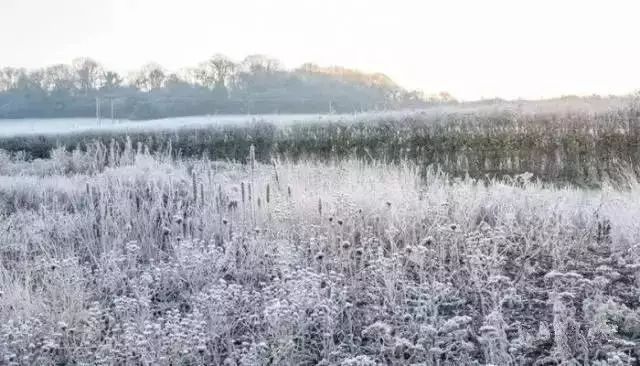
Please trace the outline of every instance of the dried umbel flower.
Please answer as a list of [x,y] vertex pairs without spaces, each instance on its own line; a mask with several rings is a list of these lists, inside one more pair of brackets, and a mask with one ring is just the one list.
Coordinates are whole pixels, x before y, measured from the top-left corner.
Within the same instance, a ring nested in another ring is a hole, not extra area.
[[348,241],[343,241],[342,244],[342,248],[345,250],[349,249],[351,247],[351,243]]
[[324,253],[322,252],[318,252],[316,255],[316,260],[320,262],[321,261],[324,259]]
[[343,221],[340,219],[337,220],[338,225],[343,225]]
[[136,241],[132,241],[128,243],[127,243],[125,247],[126,251],[130,253],[137,253],[140,249],[140,247],[138,246]]
[[435,242],[434,238],[431,236],[429,236],[422,240],[421,245],[427,247],[433,245]]
[[61,330],[65,331],[68,327],[66,323],[62,321],[60,321],[59,323],[58,321],[58,326]]
[[537,338],[542,340],[546,340],[551,338],[551,333],[549,328],[546,323],[543,321],[539,323],[539,328],[536,336]]
[[481,327],[480,326],[480,331],[484,337],[491,337],[499,335],[498,334],[498,329],[493,326],[489,325],[485,325]]
[[226,225],[227,225],[228,221],[225,217],[222,221],[223,224]]

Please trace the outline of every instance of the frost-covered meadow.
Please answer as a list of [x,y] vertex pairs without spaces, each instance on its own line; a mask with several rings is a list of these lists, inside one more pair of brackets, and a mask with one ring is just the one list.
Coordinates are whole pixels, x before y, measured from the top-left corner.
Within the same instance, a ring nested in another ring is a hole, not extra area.
[[0,365],[91,365],[95,364],[150,365],[474,365],[566,364],[631,365],[640,357],[640,246],[640,186],[632,183],[625,187],[585,190],[544,185],[523,174],[510,180],[484,182],[451,178],[433,169],[425,171],[408,162],[391,165],[349,159],[331,163],[275,161],[271,164],[258,164],[249,153],[246,164],[183,158],[145,151],[145,146],[108,147],[95,143],[84,152],[56,149],[48,160],[26,160],[20,155],[0,154]]

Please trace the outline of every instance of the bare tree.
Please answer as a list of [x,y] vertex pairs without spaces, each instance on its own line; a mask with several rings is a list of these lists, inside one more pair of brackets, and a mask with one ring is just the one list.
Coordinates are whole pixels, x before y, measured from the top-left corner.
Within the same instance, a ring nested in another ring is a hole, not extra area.
[[271,58],[265,55],[256,54],[248,56],[243,60],[242,65],[245,72],[249,72],[254,74],[262,72],[267,73],[272,73],[278,71],[282,69],[282,65],[280,61],[274,58]]
[[22,85],[22,89],[40,90],[44,91],[49,92],[47,84],[47,80],[46,73],[44,69],[40,69],[38,70],[34,70],[30,72],[23,78],[21,83]]
[[21,68],[6,67],[0,70],[0,90],[10,90],[19,88],[26,83],[27,73],[25,69]]
[[195,79],[196,83],[201,85],[210,89],[226,90],[227,86],[231,83],[232,78],[237,67],[236,63],[226,56],[221,54],[216,54],[206,61],[202,63],[196,68],[191,70],[191,76]]
[[102,89],[111,90],[115,89],[121,86],[123,82],[123,80],[121,76],[116,72],[112,71],[108,71],[103,73],[104,84],[102,85]]
[[72,93],[74,86],[74,71],[67,65],[60,64],[56,65],[50,66],[44,70],[42,85],[42,89],[50,93]]
[[132,85],[141,90],[148,91],[161,88],[163,87],[165,82],[166,76],[165,72],[161,66],[155,63],[150,63],[145,65],[144,65],[140,71],[132,75],[131,79]]
[[2,69],[0,71],[0,91],[6,91],[10,89],[10,82],[9,84],[8,79],[5,75],[5,71],[6,70]]
[[149,70],[148,75],[149,89],[153,90],[154,89],[158,89],[162,87],[164,83],[165,79],[165,75],[164,71],[160,68],[155,68],[151,70]]
[[102,81],[101,79],[104,74],[99,63],[89,58],[77,58],[72,61],[72,66],[77,78],[78,89],[82,91],[86,96],[90,90],[98,89]]
[[215,54],[208,62],[214,75],[215,85],[217,87],[225,87],[229,79],[232,75],[236,68],[236,64],[232,60],[225,56],[220,54]]
[[203,85],[200,80],[200,74],[203,70],[199,67],[193,67],[189,68],[183,68],[179,73],[179,77],[187,83],[193,86],[194,85]]
[[177,73],[170,73],[166,78],[164,85],[165,88],[173,90],[173,91],[177,91],[179,89],[190,89],[191,85],[186,81]]
[[211,89],[215,86],[215,79],[214,75],[210,71],[208,62],[203,62],[197,67],[191,70],[191,74],[196,83],[204,87]]

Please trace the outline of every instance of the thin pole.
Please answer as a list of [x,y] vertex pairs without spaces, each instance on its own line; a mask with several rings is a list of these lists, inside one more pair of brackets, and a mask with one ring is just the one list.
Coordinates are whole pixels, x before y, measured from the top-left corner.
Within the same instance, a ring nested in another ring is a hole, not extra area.
[[98,97],[96,97],[96,116],[97,124],[100,125],[100,98]]
[[115,122],[114,105],[113,98],[110,98],[111,115],[112,124],[116,123]]

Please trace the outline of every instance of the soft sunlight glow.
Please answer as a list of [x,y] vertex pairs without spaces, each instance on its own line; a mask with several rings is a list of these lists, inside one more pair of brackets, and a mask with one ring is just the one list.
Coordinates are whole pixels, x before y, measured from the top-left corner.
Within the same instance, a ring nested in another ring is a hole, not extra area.
[[429,93],[446,90],[461,99],[492,98],[535,98],[574,94],[624,94],[640,88],[640,51],[637,46],[637,16],[640,12],[640,3],[633,1],[419,1],[325,0],[321,1],[281,0],[270,1],[248,0],[221,1],[193,0],[170,1],[148,0],[1,0],[0,5],[0,66],[36,67],[69,61],[78,56],[91,56],[109,67],[122,71],[131,70],[149,61],[155,61],[171,69],[194,65],[218,51],[238,60],[250,53],[264,53],[281,59],[286,66],[294,67],[304,62],[314,62],[323,65],[340,65],[385,73],[407,88],[422,89]]

